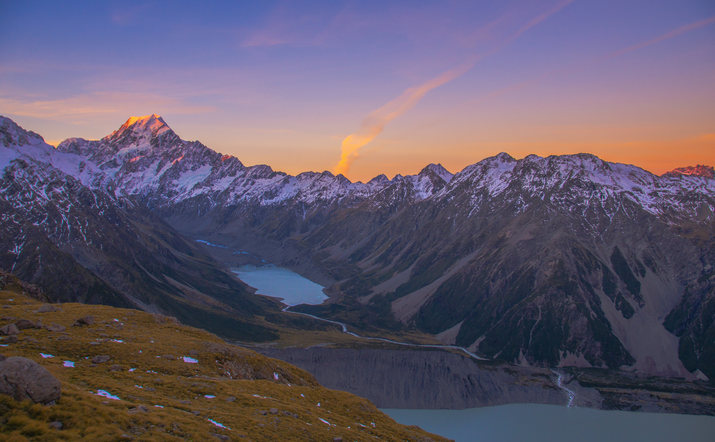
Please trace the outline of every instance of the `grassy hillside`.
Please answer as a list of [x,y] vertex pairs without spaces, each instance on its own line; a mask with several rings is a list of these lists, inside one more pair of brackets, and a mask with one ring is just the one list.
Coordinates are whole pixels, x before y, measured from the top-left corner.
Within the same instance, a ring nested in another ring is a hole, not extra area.
[[[0,353],[7,357],[21,356],[36,360],[62,382],[62,398],[53,406],[45,406],[0,395],[0,439],[10,441],[90,440],[95,441],[140,440],[178,440],[331,441],[337,438],[347,441],[369,440],[410,441],[446,440],[413,427],[400,425],[374,407],[369,401],[350,394],[322,388],[310,374],[288,364],[224,342],[213,334],[177,323],[168,317],[112,307],[71,303],[57,304],[58,312],[37,313],[42,303],[25,295],[21,286],[11,281],[0,292],[0,327],[24,318],[42,324],[43,328],[24,328],[16,339],[5,337],[0,341]],[[73,326],[76,319],[92,315],[95,324]],[[109,362],[92,363],[92,359],[99,355],[109,356]],[[63,427],[58,430],[49,425],[60,421]],[[99,395],[101,389],[117,399]]]

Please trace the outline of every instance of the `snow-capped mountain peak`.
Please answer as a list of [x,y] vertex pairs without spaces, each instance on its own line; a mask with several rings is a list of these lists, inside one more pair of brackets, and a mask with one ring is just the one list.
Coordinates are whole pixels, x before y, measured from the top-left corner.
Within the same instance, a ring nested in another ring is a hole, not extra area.
[[423,168],[418,175],[426,175],[432,173],[438,176],[443,179],[445,183],[449,183],[454,176],[454,175],[445,169],[441,164],[437,164],[431,163]]
[[171,130],[161,116],[154,114],[151,115],[138,117],[131,117],[116,131],[106,137],[107,141],[119,139],[127,132],[131,132],[133,134],[149,138],[153,136],[157,136],[167,131]]

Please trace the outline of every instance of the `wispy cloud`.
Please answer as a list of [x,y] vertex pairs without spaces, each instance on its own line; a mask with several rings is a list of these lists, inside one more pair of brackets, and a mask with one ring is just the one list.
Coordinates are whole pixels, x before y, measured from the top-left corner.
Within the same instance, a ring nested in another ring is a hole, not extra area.
[[[362,122],[359,130],[348,136],[342,141],[341,152],[341,158],[334,170],[336,174],[347,174],[351,166],[360,157],[360,149],[380,134],[388,123],[416,106],[419,101],[431,90],[447,83],[461,76],[473,68],[477,62],[486,56],[495,54],[512,42],[525,32],[560,10],[574,0],[567,0],[559,3],[554,7],[538,15],[530,20],[517,31],[496,45],[484,55],[478,56],[473,56],[463,64],[439,75],[418,86],[407,89],[398,97],[369,114]],[[504,22],[504,18],[512,14],[507,14],[488,24],[479,31],[473,34],[476,38],[483,39],[492,32],[492,28]]]
[[359,150],[382,132],[386,124],[413,108],[429,91],[446,83],[462,75],[473,67],[477,60],[466,63],[442,74],[418,86],[406,90],[400,96],[384,105],[367,116],[363,121],[359,130],[345,138],[342,143],[342,152],[340,161],[335,168],[335,174],[344,174],[348,172],[353,162],[359,158]]
[[648,41],[625,48],[606,55],[597,59],[596,62],[600,62],[612,58],[617,57],[626,53],[637,50],[674,37],[687,32],[715,23],[715,16],[680,27],[674,30]]
[[214,108],[210,106],[194,106],[173,98],[142,93],[112,92],[94,92],[96,93],[83,94],[61,99],[41,99],[36,97],[14,98],[0,95],[0,108],[8,114],[76,124],[80,124],[93,120],[102,115],[115,117],[119,119],[142,112],[151,113],[159,109],[170,109],[171,113],[180,114],[192,114],[214,112]]
[[525,81],[520,82],[489,93],[479,98],[464,103],[464,106],[469,106],[509,93],[528,87],[545,79],[554,77],[558,75],[567,75],[581,72],[595,65],[630,52],[638,50],[677,36],[687,32],[707,26],[715,23],[715,16],[680,27],[648,41],[617,50],[605,55],[594,58],[587,61],[562,68],[552,70]]

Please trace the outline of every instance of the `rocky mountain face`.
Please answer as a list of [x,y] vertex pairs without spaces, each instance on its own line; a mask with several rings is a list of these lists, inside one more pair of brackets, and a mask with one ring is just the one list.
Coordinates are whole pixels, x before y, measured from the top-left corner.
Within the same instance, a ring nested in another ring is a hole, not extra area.
[[[343,293],[406,324],[437,335],[446,343],[456,343],[482,355],[527,365],[569,365],[635,369],[652,374],[691,377],[693,372],[715,374],[704,336],[713,333],[711,312],[713,216],[715,181],[705,176],[687,175],[658,177],[633,166],[607,163],[591,155],[540,158],[533,155],[518,161],[503,153],[462,170],[440,192],[403,210],[376,228],[364,228],[369,223],[347,219],[320,228],[305,239],[317,250],[329,252],[332,258],[352,263],[359,270],[338,284]],[[332,305],[302,309],[356,321],[344,310]],[[689,347],[679,344],[678,336],[684,335]],[[678,330],[673,315],[684,321]]]
[[193,243],[186,240],[139,201],[117,189],[113,180],[92,162],[77,155],[61,152],[46,144],[39,135],[25,131],[4,116],[0,121],[0,169],[0,227],[1,231],[0,266],[26,281],[40,286],[53,301],[68,302],[73,301],[135,308],[174,315],[186,324],[199,325],[230,338],[261,340],[276,337],[269,329],[250,323],[254,314],[278,308],[265,299],[251,295],[246,287]]
[[340,174],[306,172],[292,177],[263,165],[247,167],[234,157],[222,155],[197,142],[184,142],[157,115],[129,119],[119,130],[99,141],[68,139],[55,152],[80,157],[85,165],[75,179],[112,189],[115,198],[140,204],[186,236],[210,242],[234,252],[251,252],[331,287],[332,303],[300,309],[347,323],[364,331],[413,328],[437,335],[444,342],[464,346],[480,355],[525,365],[623,368],[653,374],[691,378],[715,376],[715,280],[713,271],[715,227],[715,181],[712,167],[681,168],[659,177],[634,166],[610,163],[588,154],[515,159],[506,154],[488,158],[453,175],[438,165],[429,165],[417,175],[389,179],[382,174],[367,183],[352,183]]

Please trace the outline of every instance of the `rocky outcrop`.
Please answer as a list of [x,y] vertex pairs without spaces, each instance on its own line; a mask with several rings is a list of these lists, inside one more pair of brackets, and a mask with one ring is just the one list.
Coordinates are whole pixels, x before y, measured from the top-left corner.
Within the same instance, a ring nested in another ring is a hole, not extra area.
[[10,395],[16,400],[20,401],[29,399],[36,403],[51,404],[60,399],[61,393],[61,386],[60,381],[56,378],[46,369],[34,361],[23,357],[10,357],[0,362],[0,394]]

